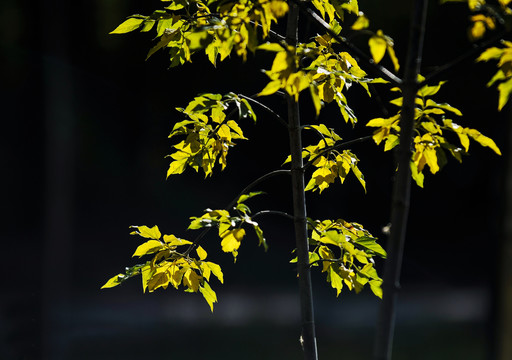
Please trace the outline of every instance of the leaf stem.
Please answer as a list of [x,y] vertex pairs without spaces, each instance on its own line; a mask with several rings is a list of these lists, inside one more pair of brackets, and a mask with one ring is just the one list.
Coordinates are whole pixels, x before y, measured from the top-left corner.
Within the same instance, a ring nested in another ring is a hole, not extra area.
[[264,210],[260,211],[251,216],[253,219],[259,216],[264,215],[277,215],[285,217],[289,219],[294,220],[294,217],[291,215],[285,212],[272,210]]
[[268,107],[262,103],[254,99],[253,96],[249,97],[242,94],[239,94],[239,96],[257,105],[270,114],[277,120],[285,127],[289,126],[288,125],[284,119],[278,114]]

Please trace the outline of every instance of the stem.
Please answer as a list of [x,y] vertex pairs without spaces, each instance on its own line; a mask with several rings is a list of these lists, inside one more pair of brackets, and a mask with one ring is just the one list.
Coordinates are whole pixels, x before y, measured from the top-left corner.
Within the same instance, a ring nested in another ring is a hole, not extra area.
[[404,80],[401,86],[403,97],[403,104],[401,112],[400,130],[400,143],[397,156],[398,169],[393,189],[391,223],[392,223],[387,252],[388,258],[385,264],[383,283],[383,296],[378,319],[374,358],[378,360],[387,360],[391,359],[396,310],[397,294],[400,287],[399,283],[405,239],[410,200],[411,177],[410,168],[412,140],[414,132],[414,116],[415,100],[418,88],[417,76],[419,72],[421,61],[426,18],[427,0],[415,0],[414,13],[411,23],[409,45],[405,71]]
[[251,218],[253,219],[259,216],[264,215],[278,215],[289,219],[294,220],[294,217],[291,215],[285,212],[272,210],[262,210],[252,215]]
[[242,94],[239,95],[239,96],[251,102],[252,102],[266,111],[282,124],[283,126],[288,127],[288,125],[284,119],[278,114],[270,108],[265,105],[262,103],[256,100],[252,97],[249,97]]
[[[305,185],[302,154],[301,129],[299,111],[299,105],[293,96],[287,96],[288,114],[288,127],[290,143],[292,188],[293,198],[293,209],[296,244],[298,263],[297,261],[301,312],[302,330],[301,339],[305,360],[318,360],[315,330],[311,275],[309,263],[309,245],[307,227],[305,192]],[[298,27],[299,9],[297,3],[291,3],[290,9],[288,14],[287,33],[287,42],[291,45],[296,45],[298,36]]]

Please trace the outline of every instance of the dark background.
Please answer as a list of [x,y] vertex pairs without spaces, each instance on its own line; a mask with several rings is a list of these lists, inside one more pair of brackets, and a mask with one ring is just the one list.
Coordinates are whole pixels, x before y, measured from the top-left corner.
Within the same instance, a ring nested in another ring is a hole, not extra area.
[[[241,124],[250,141],[241,142],[230,152],[227,169],[207,179],[191,172],[165,180],[171,143],[166,137],[180,116],[173,108],[186,105],[197,93],[234,91],[252,95],[262,89],[267,78],[258,69],[270,67],[270,59],[256,60],[250,57],[245,65],[236,57],[215,67],[197,55],[192,63],[167,71],[168,57],[163,51],[144,62],[153,34],[108,35],[126,16],[136,13],[148,14],[161,6],[159,1],[25,1],[3,0],[0,6],[1,100],[3,132],[1,146],[3,175],[1,248],[4,283],[1,293],[0,332],[0,359],[93,359],[236,358],[257,359],[298,358],[299,309],[294,268],[288,262],[293,245],[292,224],[278,217],[260,220],[270,246],[268,253],[257,247],[255,236],[245,239],[237,264],[219,250],[218,240],[210,236],[205,244],[211,259],[223,266],[226,284],[212,284],[219,298],[213,316],[201,296],[171,290],[143,294],[138,278],[115,289],[99,290],[106,280],[135,262],[130,258],[140,239],[129,235],[129,225],[158,225],[163,233],[192,238],[186,230],[189,216],[199,216],[204,208],[223,208],[245,185],[266,172],[280,167],[288,152],[287,132],[261,111],[256,125],[249,122]],[[461,109],[465,116],[458,123],[475,128],[494,139],[504,154],[500,157],[473,143],[462,165],[453,160],[439,174],[426,176],[425,190],[414,186],[398,313],[395,349],[396,359],[495,359],[499,305],[500,256],[503,239],[509,109],[497,114],[497,91],[484,86],[495,70],[494,64],[474,64],[470,59],[455,66],[441,78],[450,80],[436,98]],[[361,223],[385,243],[381,229],[389,220],[391,181],[393,174],[392,156],[370,143],[353,147],[367,181],[367,195],[352,177],[342,186],[332,186],[321,195],[308,193],[308,215],[314,218],[340,218]],[[343,292],[338,299],[322,273],[313,274],[320,357],[325,358],[368,359],[371,354],[378,301],[367,289],[360,295]],[[430,6],[422,72],[426,74],[472,48],[466,39],[467,11],[463,5]],[[407,44],[409,1],[372,2],[360,0],[374,30],[381,28],[395,39],[397,55],[403,64]],[[347,140],[371,133],[363,124],[372,117],[383,116],[381,104],[354,86],[347,94],[360,119],[355,131],[343,122],[336,107],[328,107],[320,118]],[[249,203],[254,210],[271,209],[290,211],[291,203],[287,178],[274,178],[259,188],[268,194]],[[314,121],[305,96],[303,122]],[[265,97],[266,104],[280,106],[280,100]],[[300,25],[318,31],[304,20]]]

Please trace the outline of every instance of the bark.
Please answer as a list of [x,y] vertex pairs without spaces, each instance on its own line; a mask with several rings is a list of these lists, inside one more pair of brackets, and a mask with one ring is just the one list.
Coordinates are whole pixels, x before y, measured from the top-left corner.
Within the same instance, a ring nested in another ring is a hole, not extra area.
[[411,175],[410,164],[412,152],[411,151],[414,127],[414,115],[415,99],[418,88],[417,76],[420,68],[425,25],[427,0],[416,0],[412,18],[408,51],[403,82],[401,86],[403,99],[400,124],[401,128],[400,135],[400,143],[397,156],[398,169],[394,183],[392,200],[391,229],[387,250],[388,256],[385,266],[383,282],[383,297],[379,313],[374,356],[376,360],[387,360],[391,359],[395,321],[397,296],[400,286],[399,282],[405,241],[410,199]]
[[[304,359],[309,360],[315,360],[318,358],[316,340],[314,318],[314,311],[312,291],[311,273],[309,263],[309,245],[308,240],[306,211],[304,169],[303,168],[302,150],[301,131],[299,105],[292,96],[287,96],[288,112],[288,127],[290,143],[291,161],[291,172],[293,197],[294,223],[296,243],[298,262],[297,261],[301,312],[302,329],[301,340],[304,353]],[[297,41],[299,9],[296,4],[291,4],[290,10],[288,15],[287,36],[287,42],[291,45],[296,45]]]

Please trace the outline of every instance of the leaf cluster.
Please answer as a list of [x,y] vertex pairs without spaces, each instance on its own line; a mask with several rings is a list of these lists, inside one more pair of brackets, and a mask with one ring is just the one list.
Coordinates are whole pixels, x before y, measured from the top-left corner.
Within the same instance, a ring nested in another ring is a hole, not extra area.
[[[308,219],[309,228],[311,233],[309,259],[311,266],[321,266],[323,272],[327,273],[327,280],[336,291],[338,296],[344,286],[359,293],[367,283],[376,297],[382,298],[381,280],[374,266],[374,256],[386,258],[387,254],[374,237],[365,229],[360,224],[339,219],[335,221],[329,220],[323,221]],[[297,263],[297,257],[290,262]]]
[[[461,163],[463,155],[468,153],[470,142],[470,138],[482,145],[490,148],[500,156],[501,152],[493,140],[483,135],[477,130],[460,126],[448,117],[453,115],[462,116],[461,111],[451,105],[434,101],[431,97],[437,94],[445,82],[441,81],[436,85],[424,85],[418,91],[415,101],[415,122],[414,126],[415,134],[413,141],[414,145],[410,166],[412,175],[418,186],[423,187],[424,177],[423,170],[427,164],[432,175],[437,173],[447,162],[446,152]],[[401,109],[396,115],[386,118],[376,118],[369,121],[365,126],[374,127],[373,139],[377,145],[384,141],[384,151],[390,150],[399,144]],[[452,143],[451,139],[447,136],[449,132],[457,135],[460,146]],[[399,97],[390,101],[391,104],[401,107],[404,99]],[[393,88],[392,90],[400,92],[400,88]],[[424,79],[420,75],[419,82]]]

